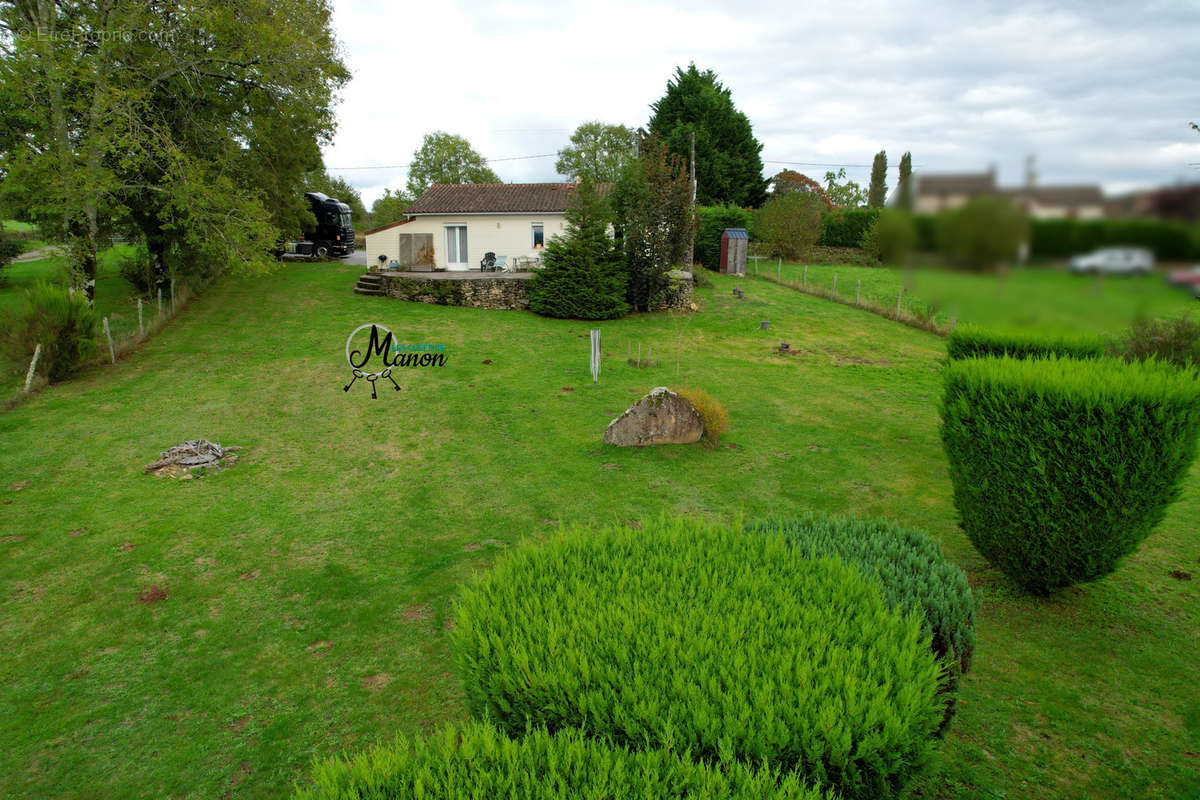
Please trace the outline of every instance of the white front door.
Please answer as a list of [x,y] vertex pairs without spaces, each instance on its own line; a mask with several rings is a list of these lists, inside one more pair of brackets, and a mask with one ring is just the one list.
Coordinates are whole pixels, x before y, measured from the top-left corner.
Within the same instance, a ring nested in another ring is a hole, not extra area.
[[445,229],[446,233],[446,269],[451,270],[469,270],[467,238],[467,227],[463,225],[446,225]]

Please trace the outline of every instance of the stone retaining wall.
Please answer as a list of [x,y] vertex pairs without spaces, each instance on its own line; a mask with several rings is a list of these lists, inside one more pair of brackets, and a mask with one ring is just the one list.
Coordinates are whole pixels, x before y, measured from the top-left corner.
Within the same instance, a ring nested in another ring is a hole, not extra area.
[[526,288],[528,276],[452,278],[442,276],[403,274],[388,275],[385,271],[382,276],[384,294],[391,298],[424,303],[496,309],[524,309],[528,307]]

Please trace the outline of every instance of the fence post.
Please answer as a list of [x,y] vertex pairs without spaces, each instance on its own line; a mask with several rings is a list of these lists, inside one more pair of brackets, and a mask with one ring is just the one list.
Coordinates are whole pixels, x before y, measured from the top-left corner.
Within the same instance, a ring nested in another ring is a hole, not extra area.
[[898,293],[896,311],[896,318],[899,319],[901,314],[901,305],[903,289],[901,288]]
[[24,392],[27,393],[30,391],[36,368],[42,348],[42,346],[39,342],[36,346],[30,365],[27,372],[24,388]]
[[833,273],[832,287],[831,294],[836,297],[837,291],[836,293],[837,279],[837,272]]
[[139,331],[139,336],[144,335],[143,316],[143,305],[142,300],[139,296],[138,301],[138,309]]
[[857,280],[856,297],[856,305],[861,305],[861,279]]
[[803,271],[803,288],[807,289],[807,270],[809,266],[805,265]]
[[777,268],[777,280],[781,281],[781,256],[778,261]]
[[110,329],[108,317],[103,317],[103,327],[107,340],[110,353],[110,357],[111,363],[115,364],[115,352]]
[[600,330],[594,329],[590,331],[591,337],[591,371],[593,379],[593,383],[597,383],[600,370]]

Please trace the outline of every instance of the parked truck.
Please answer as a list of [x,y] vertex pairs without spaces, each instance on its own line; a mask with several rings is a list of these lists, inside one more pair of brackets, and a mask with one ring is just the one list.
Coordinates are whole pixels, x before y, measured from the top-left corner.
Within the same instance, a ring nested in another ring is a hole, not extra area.
[[349,206],[320,192],[306,192],[305,196],[317,223],[315,229],[305,232],[298,240],[285,242],[277,254],[281,257],[287,255],[314,258],[341,257],[353,254],[355,250],[355,235]]

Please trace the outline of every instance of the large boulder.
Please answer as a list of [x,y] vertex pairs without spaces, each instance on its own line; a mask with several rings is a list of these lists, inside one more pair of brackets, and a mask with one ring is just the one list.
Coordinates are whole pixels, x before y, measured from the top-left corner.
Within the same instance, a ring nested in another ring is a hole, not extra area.
[[619,446],[638,446],[668,444],[687,444],[697,442],[703,434],[703,425],[700,415],[689,401],[665,387],[656,387],[617,418],[611,422],[604,434],[604,442]]

